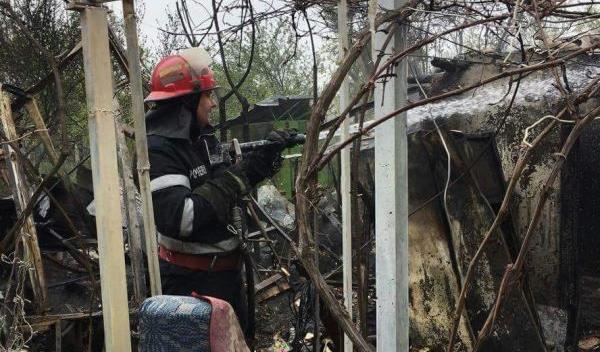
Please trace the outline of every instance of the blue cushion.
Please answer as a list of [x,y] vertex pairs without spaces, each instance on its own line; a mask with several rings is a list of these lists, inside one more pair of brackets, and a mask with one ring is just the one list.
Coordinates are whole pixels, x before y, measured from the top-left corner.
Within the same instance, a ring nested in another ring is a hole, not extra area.
[[148,298],[143,303],[140,309],[139,323],[140,327],[140,338],[139,351],[148,352],[161,352],[210,351],[209,334],[210,316],[213,308],[208,302],[192,297],[163,295]]

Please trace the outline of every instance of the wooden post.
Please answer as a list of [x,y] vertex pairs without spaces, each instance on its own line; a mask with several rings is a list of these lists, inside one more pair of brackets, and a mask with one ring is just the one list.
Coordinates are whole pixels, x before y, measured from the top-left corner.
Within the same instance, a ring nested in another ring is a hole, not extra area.
[[[47,303],[47,289],[46,285],[43,265],[37,235],[32,216],[30,214],[25,220],[20,230],[19,238],[23,241],[24,249],[23,259],[28,262],[32,270],[29,270],[29,275],[33,291],[34,299],[34,305],[38,313],[44,313]],[[15,152],[9,144],[4,144],[4,154],[10,178],[14,202],[18,213],[21,213],[30,200],[31,195],[31,191],[26,178],[23,176],[20,162]],[[0,117],[3,129],[8,140],[16,140],[18,137],[12,116],[10,102],[10,98],[2,91],[2,87],[0,84]]]
[[[34,98],[30,98],[25,105],[27,111],[34,123],[47,153],[53,165],[57,164],[59,159],[54,147],[51,139],[38,107],[37,103]],[[64,175],[64,171],[59,169],[59,175]]]
[[126,143],[124,134],[121,128],[117,128],[117,135],[118,147],[122,173],[122,180],[125,196],[127,211],[128,236],[129,250],[133,280],[134,300],[134,305],[139,305],[147,296],[141,239],[142,234],[137,213],[136,188],[133,179],[133,174],[131,168],[131,161]]
[[[388,351],[409,352],[408,266],[408,214],[406,112],[376,127],[375,132],[375,214],[376,253],[377,333],[377,351]],[[386,79],[386,83],[378,81],[375,86],[375,120],[400,107],[406,105],[406,95],[407,65],[404,59],[394,67],[394,75]],[[400,26],[384,51],[383,63],[395,51],[401,51],[404,45],[405,26]],[[380,52],[387,36],[372,24],[373,62]],[[384,10],[399,9],[406,0],[377,0],[377,6]],[[374,6],[369,13],[374,14]]]
[[[341,151],[340,172],[341,211],[342,219],[342,250],[344,304],[349,315],[352,319],[352,299],[353,295],[352,282],[352,242],[351,193],[350,146],[348,146]],[[343,60],[348,49],[348,19],[347,17],[348,9],[346,0],[340,0],[338,7],[338,26],[339,48],[339,59]],[[340,110],[344,110],[347,106],[349,102],[349,82],[345,78],[340,88]],[[347,140],[349,137],[349,117],[344,120],[341,126],[341,140]],[[348,336],[344,334],[344,351],[349,352],[353,351],[353,344]]]
[[[314,335],[313,339],[314,343],[314,351],[321,351],[321,347],[320,324],[321,320],[320,313],[320,297],[317,291],[317,287],[314,287],[315,291],[314,304]],[[314,258],[315,266],[319,271],[319,258],[320,250],[318,232],[318,213],[316,210],[312,212],[313,224],[313,233],[315,233],[315,245]]]
[[55,324],[55,352],[62,352],[62,320],[60,319],[59,318]]
[[112,76],[108,40],[106,9],[99,7],[82,7],[81,12],[81,22],[87,105],[89,116],[88,122],[90,138],[90,147],[96,214],[100,268],[105,347],[107,351],[122,351],[127,352],[131,350],[128,303],[127,298],[121,211],[116,144],[115,126],[112,96]]
[[123,13],[125,24],[127,43],[127,56],[129,65],[130,79],[130,85],[132,100],[132,112],[134,119],[134,123],[136,138],[137,168],[140,192],[142,203],[142,211],[147,259],[151,293],[153,295],[158,295],[162,294],[160,272],[158,260],[157,242],[149,175],[149,166],[146,132],[141,74],[134,0],[123,0]]

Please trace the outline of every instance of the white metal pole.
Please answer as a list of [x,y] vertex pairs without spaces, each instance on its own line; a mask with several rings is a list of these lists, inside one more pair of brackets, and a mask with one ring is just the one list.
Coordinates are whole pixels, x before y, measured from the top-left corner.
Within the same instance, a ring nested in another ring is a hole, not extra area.
[[[408,271],[408,216],[406,112],[378,126],[375,130],[375,224],[376,243],[377,343],[377,351],[391,351],[408,352],[409,348]],[[406,104],[406,89],[407,69],[406,60],[394,67],[394,76],[386,80],[384,88],[383,82],[377,82],[374,95],[375,119],[379,118]],[[404,46],[404,29],[401,25],[396,32],[385,50],[382,62],[386,61],[392,52],[401,50]],[[374,61],[380,52],[387,34],[381,31],[375,31],[372,43]],[[380,9],[387,10],[399,9],[406,0],[378,0],[377,5]]]
[[[352,317],[352,246],[351,201],[350,146],[348,146],[341,151],[341,172],[340,181],[342,224],[342,242],[343,280],[344,303],[351,319]],[[338,27],[339,49],[339,60],[342,61],[348,49],[348,19],[347,17],[348,9],[346,0],[340,0],[338,7]],[[344,110],[347,106],[349,102],[349,82],[345,78],[340,87],[339,100],[340,111]],[[341,124],[341,141],[345,140],[349,138],[349,117]],[[349,352],[353,351],[353,345],[349,337],[345,333],[344,338],[344,351]]]
[[127,56],[129,67],[132,104],[131,108],[134,122],[136,137],[137,168],[142,206],[142,211],[148,268],[150,282],[151,296],[160,295],[162,291],[157,249],[157,242],[149,175],[149,167],[146,132],[140,62],[136,20],[134,0],[123,0],[123,13],[125,25],[127,44]]
[[112,72],[109,52],[106,9],[99,7],[86,7],[81,10],[81,24],[87,107],[89,116],[88,121],[95,205],[101,280],[102,303],[105,345],[107,351],[131,352],[129,316],[126,281],[122,225],[116,144],[116,133],[113,106]]

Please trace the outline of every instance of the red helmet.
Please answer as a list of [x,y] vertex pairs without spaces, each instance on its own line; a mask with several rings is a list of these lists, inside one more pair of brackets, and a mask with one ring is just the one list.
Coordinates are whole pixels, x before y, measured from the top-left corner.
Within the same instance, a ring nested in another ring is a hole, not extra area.
[[151,93],[145,98],[144,102],[160,101],[194,93],[210,90],[217,88],[213,72],[210,67],[212,60],[209,54],[202,48],[195,47],[182,50],[177,54],[168,56],[162,59],[155,67],[152,74],[151,83]]

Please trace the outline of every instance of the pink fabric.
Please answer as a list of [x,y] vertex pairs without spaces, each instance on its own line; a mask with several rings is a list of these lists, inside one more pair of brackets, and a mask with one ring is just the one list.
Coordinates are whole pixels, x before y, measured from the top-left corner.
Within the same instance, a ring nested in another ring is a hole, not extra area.
[[244,336],[234,311],[229,303],[220,299],[208,296],[193,295],[194,297],[203,299],[209,302],[212,307],[212,311],[210,319],[210,344],[211,352],[248,352],[250,351],[245,341]]

